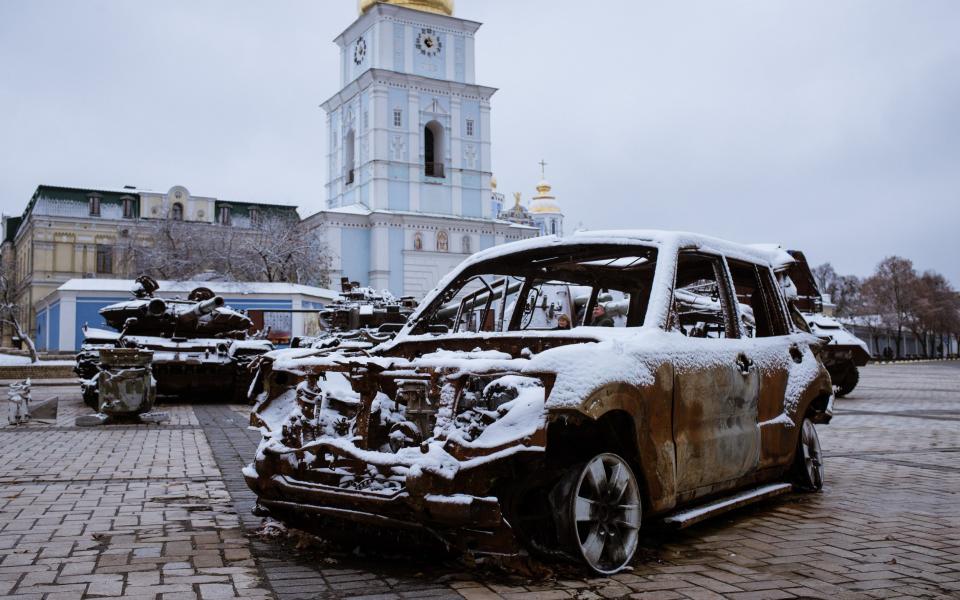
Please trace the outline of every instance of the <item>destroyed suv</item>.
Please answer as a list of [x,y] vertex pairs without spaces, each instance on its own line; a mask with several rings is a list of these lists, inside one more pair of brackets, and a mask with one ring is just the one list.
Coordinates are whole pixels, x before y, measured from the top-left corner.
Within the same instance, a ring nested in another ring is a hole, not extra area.
[[573,557],[601,575],[623,570],[635,555],[641,523],[690,524],[716,512],[798,487],[815,491],[822,486],[821,452],[814,424],[829,422],[833,397],[830,378],[817,356],[820,340],[795,326],[771,266],[771,256],[762,250],[693,234],[613,231],[539,238],[486,250],[465,261],[429,294],[395,339],[371,350],[290,350],[264,355],[253,389],[258,401],[250,419],[264,434],[254,462],[243,470],[248,484],[257,493],[259,509],[292,524],[335,538],[346,530],[363,532],[355,539],[369,541],[385,531],[408,530],[474,555],[518,556],[526,554]]

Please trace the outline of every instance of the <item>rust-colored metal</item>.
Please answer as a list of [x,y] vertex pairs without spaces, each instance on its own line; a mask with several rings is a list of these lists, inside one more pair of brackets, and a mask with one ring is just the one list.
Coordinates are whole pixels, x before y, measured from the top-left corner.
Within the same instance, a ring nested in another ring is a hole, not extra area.
[[[714,330],[721,338],[697,341],[675,332],[637,328],[635,336],[673,344],[667,351],[652,345],[642,362],[648,377],[598,382],[593,389],[572,401],[551,404],[564,372],[535,366],[538,355],[575,346],[590,365],[589,353],[609,350],[602,328],[581,327],[573,332],[483,332],[472,335],[407,335],[367,352],[319,350],[308,356],[275,354],[259,360],[255,391],[258,399],[250,423],[264,431],[265,439],[253,464],[243,472],[261,505],[301,524],[334,521],[414,531],[464,551],[513,556],[554,544],[563,552],[562,520],[554,518],[569,490],[570,473],[593,456],[615,454],[628,464],[638,482],[645,520],[760,483],[783,481],[794,466],[802,420],[829,421],[832,392],[829,376],[811,348],[819,341],[791,326],[785,313],[777,315],[789,332],[760,342],[742,337],[735,319]],[[734,302],[700,298],[698,318],[711,319],[710,311],[732,311]],[[289,403],[289,417],[278,418],[282,403]],[[592,306],[600,296],[596,289],[584,307]],[[788,399],[789,383],[802,392]],[[414,322],[407,331],[431,330]],[[487,317],[475,320],[481,328],[491,324]],[[624,331],[621,344],[628,344],[632,331]],[[672,297],[659,304],[676,306]],[[484,310],[495,304],[487,297]]]

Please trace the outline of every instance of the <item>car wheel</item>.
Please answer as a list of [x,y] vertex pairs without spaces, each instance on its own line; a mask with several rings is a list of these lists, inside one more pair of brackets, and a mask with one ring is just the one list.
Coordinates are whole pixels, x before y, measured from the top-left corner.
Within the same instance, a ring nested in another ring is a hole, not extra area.
[[795,482],[799,488],[809,491],[818,491],[822,489],[824,473],[822,452],[816,428],[810,419],[805,418],[801,427],[795,463]]
[[859,373],[857,367],[851,363],[846,370],[842,379],[834,387],[836,397],[842,397],[847,395],[852,392],[859,382]]
[[588,462],[571,470],[561,483],[562,501],[558,507],[561,538],[565,538],[577,556],[598,574],[607,575],[620,571],[630,563],[637,549],[642,510],[639,488],[634,474],[628,463],[616,454],[604,453],[595,456]]

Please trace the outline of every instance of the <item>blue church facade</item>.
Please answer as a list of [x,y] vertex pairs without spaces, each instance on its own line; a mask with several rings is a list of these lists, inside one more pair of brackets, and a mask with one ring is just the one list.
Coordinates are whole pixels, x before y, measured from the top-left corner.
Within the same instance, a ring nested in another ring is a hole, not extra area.
[[481,24],[452,16],[452,3],[421,3],[421,10],[386,2],[364,2],[359,18],[335,40],[341,52],[341,90],[324,103],[329,133],[327,209],[306,219],[311,226],[324,229],[335,255],[332,278],[343,277],[399,295],[423,296],[449,270],[478,249],[538,235],[536,228],[500,220],[493,208],[491,178],[490,101],[497,90],[475,83],[475,35]]

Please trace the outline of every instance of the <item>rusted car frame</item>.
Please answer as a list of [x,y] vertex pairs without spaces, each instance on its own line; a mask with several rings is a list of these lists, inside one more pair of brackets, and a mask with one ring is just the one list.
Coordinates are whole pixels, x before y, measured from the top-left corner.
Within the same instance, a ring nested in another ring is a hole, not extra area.
[[[459,267],[427,297],[396,339],[369,352],[303,350],[272,353],[263,357],[253,388],[259,399],[250,420],[265,433],[255,460],[243,472],[264,510],[328,534],[341,531],[343,521],[426,533],[451,547],[480,554],[515,555],[528,551],[572,556],[600,574],[624,569],[636,550],[639,524],[762,483],[791,479],[810,489],[822,485],[821,457],[813,423],[830,421],[832,394],[829,377],[817,357],[819,340],[796,327],[772,272],[769,253],[707,237],[659,232],[607,232],[564,239],[543,238],[482,252]],[[569,310],[573,329],[553,330],[560,310]]]

